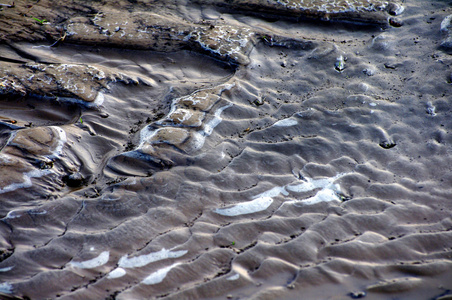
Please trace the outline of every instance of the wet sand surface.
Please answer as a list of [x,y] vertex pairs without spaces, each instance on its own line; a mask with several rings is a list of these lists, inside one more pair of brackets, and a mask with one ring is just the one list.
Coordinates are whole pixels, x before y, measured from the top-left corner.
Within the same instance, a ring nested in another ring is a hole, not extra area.
[[0,18],[0,298],[11,299],[276,299],[450,299],[452,295],[452,116],[451,93],[452,5],[446,1],[417,0],[404,2],[250,1],[66,1],[63,5],[44,0],[3,3]]

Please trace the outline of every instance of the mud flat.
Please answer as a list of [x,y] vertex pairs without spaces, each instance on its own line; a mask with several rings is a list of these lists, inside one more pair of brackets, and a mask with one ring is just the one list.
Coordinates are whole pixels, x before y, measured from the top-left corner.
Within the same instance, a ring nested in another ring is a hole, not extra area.
[[37,2],[17,1],[0,5],[0,297],[8,299],[90,299],[188,299],[299,299],[301,294],[307,299],[444,299],[452,296],[452,190],[452,135],[450,23],[452,10],[446,3],[429,1],[400,2],[250,1],[72,1],[58,2],[41,0]]

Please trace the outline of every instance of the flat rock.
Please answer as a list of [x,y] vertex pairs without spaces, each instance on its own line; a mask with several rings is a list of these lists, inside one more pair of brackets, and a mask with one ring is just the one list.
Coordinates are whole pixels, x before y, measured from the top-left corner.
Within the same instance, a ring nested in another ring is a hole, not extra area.
[[275,1],[259,0],[250,1],[238,0],[225,1],[217,0],[210,1],[200,0],[195,1],[203,4],[213,4],[235,10],[246,10],[255,13],[261,13],[273,15],[280,15],[295,18],[310,18],[319,19],[327,21],[343,21],[360,23],[379,24],[388,24],[388,14],[395,15],[401,14],[404,10],[400,3],[394,1],[390,2],[384,1],[367,1],[359,0],[343,2],[339,2],[324,0],[279,0]]

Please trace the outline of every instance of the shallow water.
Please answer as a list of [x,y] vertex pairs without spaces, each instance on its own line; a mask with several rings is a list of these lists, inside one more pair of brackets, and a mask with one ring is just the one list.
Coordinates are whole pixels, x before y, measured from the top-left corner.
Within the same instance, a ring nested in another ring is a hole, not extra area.
[[[230,44],[236,52],[220,53],[191,44],[179,46],[188,40],[175,39],[170,52],[113,48],[90,43],[88,36],[50,48],[24,40],[14,46],[52,66],[77,65],[71,76],[55,74],[61,96],[27,94],[20,98],[3,93],[0,105],[0,212],[1,216],[0,295],[32,298],[105,299],[166,298],[299,299],[301,293],[308,299],[434,299],[451,294],[452,283],[452,164],[450,56],[439,48],[445,34],[440,32],[441,22],[452,10],[449,2],[419,1],[403,3],[402,27],[382,26],[379,15],[377,26],[352,21],[297,20],[264,10],[252,15],[246,7],[215,6],[199,1],[176,1],[174,5],[155,5],[154,13],[202,25],[199,34],[211,34],[209,22],[250,33],[242,42],[225,35],[214,42]],[[76,79],[88,78],[96,97],[89,98]],[[9,47],[2,46],[2,57],[17,55]],[[143,45],[139,37],[133,35],[129,41]],[[30,65],[20,68],[29,78]],[[114,47],[124,41],[110,39]],[[74,85],[60,89],[70,79]],[[103,21],[110,19],[107,7]],[[86,24],[77,19],[70,24]]]

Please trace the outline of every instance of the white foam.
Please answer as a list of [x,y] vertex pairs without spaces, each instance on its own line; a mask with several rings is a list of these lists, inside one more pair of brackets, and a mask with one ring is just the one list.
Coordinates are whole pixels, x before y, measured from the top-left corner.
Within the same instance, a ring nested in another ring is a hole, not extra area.
[[215,210],[216,213],[225,216],[236,216],[245,214],[249,214],[259,212],[265,210],[273,203],[273,198],[265,196],[264,197],[260,197],[248,202],[240,203],[231,207],[227,208],[220,208]]
[[[8,219],[13,219],[22,217],[24,212],[29,215],[42,215],[47,214],[47,211],[45,210],[34,209],[32,210],[13,210],[8,212],[7,215],[1,220]],[[1,268],[0,271],[1,273]]]
[[137,256],[137,257],[128,258],[127,255],[121,257],[118,263],[119,267],[126,268],[130,268],[141,267],[146,265],[150,263],[170,258],[177,258],[184,255],[189,251],[185,250],[175,251],[167,250],[164,248],[157,252],[150,253],[146,255]]
[[273,126],[282,127],[288,127],[293,126],[298,124],[298,122],[296,120],[292,119],[282,119],[284,120],[277,121],[277,122],[273,124]]
[[3,188],[0,188],[0,194],[13,191],[18,189],[31,187],[32,183],[31,178],[34,178],[41,177],[50,173],[52,173],[52,171],[48,169],[44,170],[34,170],[24,173],[22,177],[22,182],[18,183],[13,183]]
[[46,156],[50,158],[55,157],[61,156],[60,155],[62,154],[62,150],[64,146],[67,141],[67,136],[65,131],[61,128],[57,126],[51,126],[58,134],[58,142],[57,146],[53,152],[54,153],[50,156]]
[[273,198],[281,194],[287,196],[288,194],[284,187],[275,187],[271,189],[264,192],[253,197],[254,200],[238,204],[231,207],[225,208],[220,208],[215,210],[215,212],[221,215],[228,216],[236,216],[245,214],[249,214],[259,212],[267,209],[273,202],[272,196]]
[[202,148],[205,142],[205,138],[211,135],[215,127],[222,121],[221,114],[224,110],[232,106],[234,104],[230,103],[228,105],[221,107],[216,111],[215,110],[214,118],[208,122],[204,125],[204,129],[200,131],[195,132],[194,131],[192,136],[193,138],[193,146],[194,150],[198,150],[198,149]]
[[22,216],[22,213],[20,211],[14,210],[9,212],[8,212],[6,216],[2,219],[11,219],[18,218]]
[[109,279],[112,279],[119,278],[125,275],[126,273],[126,271],[122,268],[117,268],[113,270],[107,275],[108,280]]
[[98,267],[103,265],[107,263],[109,259],[109,251],[104,251],[98,256],[92,259],[86,261],[78,262],[70,262],[69,265],[79,268],[84,269],[90,269]]
[[150,285],[157,284],[163,281],[169,271],[181,263],[176,263],[167,267],[160,269],[146,277],[142,282],[143,284]]
[[47,214],[47,211],[45,210],[34,209],[32,210],[28,210],[27,213],[31,215],[42,215]]
[[338,193],[340,190],[340,186],[338,185],[333,185],[333,186],[325,188],[321,190],[314,196],[307,199],[297,201],[307,205],[311,205],[322,202],[336,201],[340,201],[340,199],[338,195]]
[[[15,132],[12,132],[7,141],[5,145],[9,145],[15,138],[17,134],[17,131],[13,131]],[[2,156],[8,156],[1,153],[0,154]],[[4,158],[7,159],[8,162],[8,158],[6,157]]]
[[265,197],[275,197],[281,194],[285,195],[286,197],[288,194],[284,186],[282,187],[275,187],[262,193],[255,196],[252,198]]
[[3,153],[0,153],[0,163],[7,164],[12,162],[11,158],[7,155]]
[[204,135],[207,136],[211,135],[211,134],[216,126],[222,121],[221,116],[222,112],[226,109],[233,106],[233,105],[234,104],[230,103],[226,105],[222,107],[221,107],[215,111],[214,118],[205,124],[204,129]]
[[9,266],[11,267],[0,268],[0,272],[7,272],[13,269],[15,267],[13,266]]
[[153,136],[157,133],[159,129],[155,130],[152,130],[150,125],[147,126],[141,130],[140,135],[140,145],[137,147],[141,149],[146,142],[151,140]]
[[321,202],[334,201],[341,201],[340,195],[341,191],[341,188],[339,184],[334,184],[334,181],[350,173],[341,173],[331,178],[314,179],[306,178],[304,183],[298,184],[291,184],[281,187],[275,187],[253,197],[255,200],[237,204],[233,206],[225,208],[220,208],[213,210],[218,214],[225,216],[236,216],[245,214],[249,214],[266,210],[273,202],[272,197],[275,197],[281,194],[285,196],[289,195],[288,191],[298,193],[311,191],[317,189],[321,189],[316,194],[316,195],[307,199],[299,200],[287,201],[284,203],[300,203],[310,205]]
[[436,111],[436,107],[434,106],[433,105],[431,101],[430,100],[427,104],[427,113],[433,116],[436,116],[437,115]]
[[341,201],[339,194],[341,192],[341,188],[339,184],[333,184],[336,180],[348,174],[349,173],[341,173],[331,178],[313,179],[307,178],[305,182],[300,184],[294,185],[289,185],[285,188],[290,191],[299,193],[301,192],[305,192],[320,188],[321,190],[317,192],[315,196],[306,199],[290,201],[284,203],[296,203],[308,205],[312,205],[320,202],[337,201]]
[[4,283],[0,283],[0,293],[11,294],[13,292],[13,288],[11,284],[7,282],[2,282]]
[[95,99],[92,103],[93,104],[86,104],[89,106],[93,106],[98,107],[102,105],[105,99],[104,94],[102,92],[98,92],[98,93]]
[[239,274],[235,274],[233,275],[232,275],[226,278],[227,280],[232,281],[236,280],[240,278],[240,275]]
[[313,190],[319,188],[326,188],[330,186],[333,182],[342,177],[348,174],[346,173],[341,173],[331,178],[314,179],[306,178],[304,183],[293,185],[288,185],[286,188],[287,190],[295,192],[305,192]]

